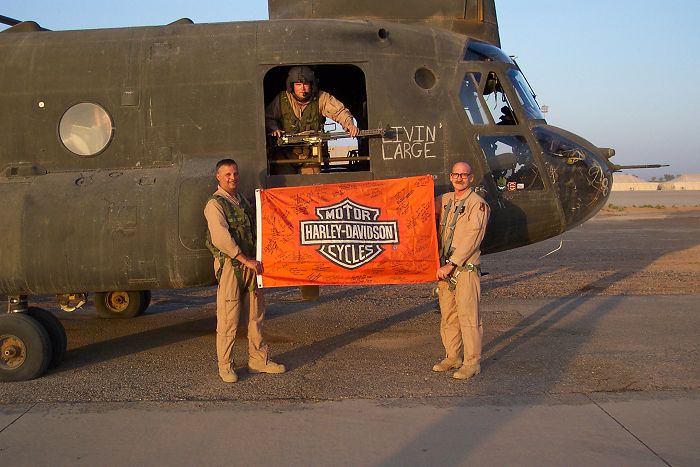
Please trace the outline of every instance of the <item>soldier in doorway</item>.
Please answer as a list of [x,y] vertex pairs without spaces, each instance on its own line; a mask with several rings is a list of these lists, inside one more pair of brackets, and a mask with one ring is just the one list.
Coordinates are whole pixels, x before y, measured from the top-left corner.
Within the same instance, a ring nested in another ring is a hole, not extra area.
[[[266,129],[269,136],[280,137],[285,133],[294,134],[309,131],[322,131],[326,116],[340,124],[351,137],[357,137],[360,131],[353,121],[353,117],[349,110],[342,103],[328,93],[318,89],[318,83],[312,69],[307,66],[295,66],[290,69],[286,82],[286,90],[277,95],[271,103],[266,107]],[[292,147],[288,148],[274,148],[272,156],[272,160],[295,159],[308,159],[312,157],[311,147]],[[274,172],[279,173],[320,173],[320,165],[318,161],[314,163],[294,164],[274,164]]]

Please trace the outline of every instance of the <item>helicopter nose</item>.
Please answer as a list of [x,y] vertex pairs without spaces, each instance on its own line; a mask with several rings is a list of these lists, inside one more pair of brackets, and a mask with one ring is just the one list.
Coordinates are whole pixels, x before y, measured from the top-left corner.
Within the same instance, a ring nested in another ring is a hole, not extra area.
[[569,230],[594,216],[605,204],[609,196],[612,183],[612,171],[608,158],[615,154],[612,148],[599,148],[577,135],[549,125],[540,125],[533,130],[542,150],[542,153],[549,168],[554,187],[557,192],[564,216],[565,230]]

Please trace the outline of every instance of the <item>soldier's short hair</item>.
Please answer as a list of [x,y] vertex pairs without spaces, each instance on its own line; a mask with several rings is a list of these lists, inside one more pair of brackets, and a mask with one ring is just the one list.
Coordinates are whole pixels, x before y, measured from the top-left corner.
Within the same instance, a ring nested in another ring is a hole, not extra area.
[[221,166],[226,166],[233,165],[238,166],[236,161],[232,159],[228,158],[219,161],[216,165],[215,173],[216,171],[217,173]]

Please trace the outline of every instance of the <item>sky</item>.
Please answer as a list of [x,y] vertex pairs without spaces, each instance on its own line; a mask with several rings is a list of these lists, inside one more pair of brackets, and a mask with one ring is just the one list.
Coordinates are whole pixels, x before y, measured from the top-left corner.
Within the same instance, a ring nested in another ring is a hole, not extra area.
[[[550,108],[546,116],[548,123],[579,134],[598,146],[615,148],[616,156],[611,160],[620,165],[664,163],[671,167],[625,171],[647,179],[667,174],[700,173],[700,144],[692,138],[700,133],[696,112],[700,109],[700,28],[696,23],[700,17],[700,1],[694,0],[545,0],[496,0],[502,49],[515,57],[536,93],[539,103]],[[267,0],[231,1],[217,0],[198,3],[184,0],[124,0],[117,2],[100,2],[80,0],[8,0],[0,4],[0,14],[16,19],[37,21],[43,27],[54,30],[136,26],[165,24],[186,16],[197,23],[268,19]]]

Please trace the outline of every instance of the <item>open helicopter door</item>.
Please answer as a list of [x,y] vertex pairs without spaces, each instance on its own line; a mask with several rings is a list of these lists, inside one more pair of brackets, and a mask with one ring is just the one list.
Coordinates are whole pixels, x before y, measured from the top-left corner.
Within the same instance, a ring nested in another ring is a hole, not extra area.
[[[270,129],[266,123],[266,154],[267,158],[266,187],[275,187],[296,186],[369,180],[373,179],[369,154],[369,144],[366,138],[354,138],[344,137],[343,128],[336,122],[322,116],[324,123],[322,131],[302,132],[298,140],[288,141],[270,135]],[[317,95],[320,90],[326,92],[342,103],[351,113],[358,128],[367,130],[367,92],[363,70],[356,64],[290,64],[269,68],[264,74],[264,109],[268,119],[280,124],[282,122],[270,118],[270,114],[280,114],[280,99],[285,99],[285,95],[288,72],[295,67],[302,66],[312,71],[315,77],[313,93]]]

